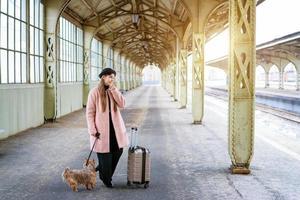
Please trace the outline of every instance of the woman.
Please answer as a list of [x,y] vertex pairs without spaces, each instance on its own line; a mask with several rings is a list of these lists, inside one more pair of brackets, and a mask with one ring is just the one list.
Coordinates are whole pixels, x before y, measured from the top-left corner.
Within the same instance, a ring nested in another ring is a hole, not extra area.
[[99,75],[100,81],[98,87],[93,88],[89,93],[86,110],[86,115],[91,147],[92,147],[96,138],[97,140],[93,151],[97,153],[99,164],[96,169],[99,173],[100,178],[106,187],[112,187],[111,179],[113,175],[124,148],[128,145],[128,139],[125,126],[119,109],[125,107],[125,99],[114,84],[116,73],[112,68],[105,68]]

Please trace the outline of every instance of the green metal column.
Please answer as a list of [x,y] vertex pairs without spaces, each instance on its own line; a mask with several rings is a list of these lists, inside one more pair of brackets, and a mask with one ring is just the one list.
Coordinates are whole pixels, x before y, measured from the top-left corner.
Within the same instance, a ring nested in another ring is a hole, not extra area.
[[269,71],[265,71],[265,88],[269,88],[270,84],[269,83]]
[[284,80],[283,79],[285,78],[283,77],[284,75],[283,69],[284,70],[282,66],[280,66],[279,73],[279,89],[284,89]]
[[173,100],[176,101],[177,101],[176,96],[176,69],[177,69],[175,60],[173,60],[171,67],[172,84],[172,90]]
[[167,89],[168,93],[172,96],[172,84],[171,84],[173,80],[172,79],[172,75],[170,63],[167,68]]
[[125,90],[124,85],[124,67],[125,69],[124,62],[124,56],[121,55],[120,71],[120,89],[124,91]]
[[128,68],[128,89],[131,90],[132,88],[131,82],[132,84],[131,80],[132,76],[131,77],[132,66],[132,62],[130,62]]
[[46,120],[55,120],[57,116],[57,94],[58,72],[59,72],[57,64],[58,47],[57,44],[57,32],[56,27],[58,20],[60,16],[60,9],[63,7],[64,1],[55,0],[51,1],[45,1],[45,42],[46,46],[45,51],[46,49],[45,64],[45,74],[46,78],[45,82],[44,101],[44,116]]
[[187,102],[187,50],[183,49],[181,50],[180,51],[180,102],[181,108],[186,108]]
[[94,27],[89,26],[85,26],[83,27],[84,41],[84,64],[83,83],[83,106],[86,106],[88,96],[89,92],[90,72],[90,58],[91,44],[95,29]]
[[126,62],[126,68],[125,77],[125,81],[126,91],[130,90],[129,89],[129,66],[130,62],[128,59]]
[[137,68],[135,64],[134,67],[134,74],[133,85],[135,89],[137,86],[137,80],[136,79],[137,77],[136,72],[137,74],[136,68]]
[[192,85],[193,86],[192,91],[192,107],[193,123],[196,124],[201,124],[202,122],[204,111],[204,48],[205,40],[204,33],[194,32],[193,35],[193,42],[192,46],[193,50],[193,58]]
[[165,90],[165,70],[163,69],[161,69],[161,85]]

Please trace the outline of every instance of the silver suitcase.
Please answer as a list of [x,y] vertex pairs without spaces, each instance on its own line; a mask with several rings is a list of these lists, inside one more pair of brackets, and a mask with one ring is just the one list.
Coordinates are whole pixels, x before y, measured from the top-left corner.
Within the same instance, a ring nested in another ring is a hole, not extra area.
[[128,150],[128,162],[127,181],[127,185],[138,184],[143,184],[145,189],[149,186],[150,178],[150,151],[146,148],[139,146],[137,146],[137,128],[132,126],[131,131],[131,139],[130,146]]

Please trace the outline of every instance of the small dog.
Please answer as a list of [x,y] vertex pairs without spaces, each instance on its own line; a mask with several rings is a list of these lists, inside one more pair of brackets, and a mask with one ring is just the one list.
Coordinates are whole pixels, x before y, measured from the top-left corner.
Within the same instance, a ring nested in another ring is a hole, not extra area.
[[69,185],[74,192],[78,192],[77,188],[79,184],[85,185],[86,189],[89,190],[93,189],[96,185],[96,173],[95,166],[96,164],[94,159],[92,160],[88,160],[88,162],[85,158],[85,161],[83,165],[83,169],[73,169],[67,168],[63,171],[62,176],[63,181],[69,184]]

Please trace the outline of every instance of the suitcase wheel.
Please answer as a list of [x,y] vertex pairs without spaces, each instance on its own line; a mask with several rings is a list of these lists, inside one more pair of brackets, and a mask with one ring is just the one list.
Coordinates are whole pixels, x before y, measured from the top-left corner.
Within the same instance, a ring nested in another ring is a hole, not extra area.
[[145,183],[144,186],[145,190],[146,189],[149,187],[149,183]]
[[129,181],[127,181],[127,186],[131,186],[133,184]]

